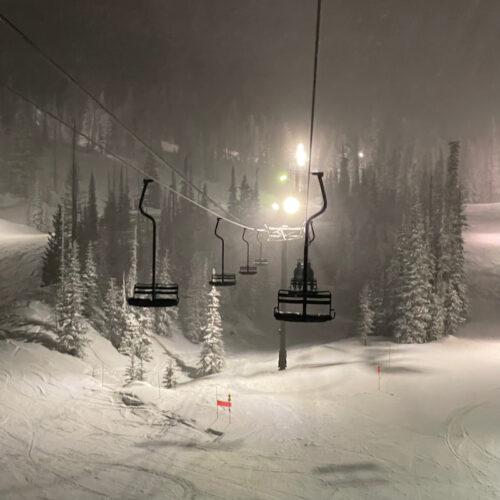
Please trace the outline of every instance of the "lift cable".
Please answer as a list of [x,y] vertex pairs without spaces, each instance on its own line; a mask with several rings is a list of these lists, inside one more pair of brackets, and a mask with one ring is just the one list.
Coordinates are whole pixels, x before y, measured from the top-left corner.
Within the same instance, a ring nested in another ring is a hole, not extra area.
[[42,107],[28,97],[27,97],[6,83],[0,81],[0,85],[24,101],[32,106],[40,112],[45,114],[70,130],[74,130],[77,134],[98,147],[108,155],[124,165],[134,170],[146,178],[150,178],[156,182],[162,187],[166,189],[210,214],[227,222],[241,228],[254,231],[256,228],[242,224],[231,219],[225,218],[213,210],[177,191],[169,185],[164,183],[158,179],[150,176],[142,169],[114,152],[104,145],[100,143],[83,132],[78,130],[70,123],[62,119],[50,111]]
[[[106,106],[87,89],[73,76],[69,73],[56,61],[49,55],[44,50],[0,11],[0,21],[7,25],[41,56],[44,60],[61,73],[93,102],[106,113],[110,116],[113,121],[120,126],[137,141],[160,162],[169,168],[174,172],[197,192],[203,195],[203,191],[198,187],[174,166],[160,155],[130,128],[125,124]],[[207,198],[211,203],[225,214],[228,218],[240,220],[231,214],[222,206],[211,198],[207,196]],[[243,224],[238,224],[232,221],[230,221],[241,227],[248,227]],[[229,219],[224,219],[229,222]]]
[[306,221],[308,217],[308,210],[309,196],[311,171],[313,140],[316,93],[318,59],[319,49],[320,24],[321,18],[321,0],[317,0],[317,7],[316,30],[315,42],[314,59],[313,80],[311,113],[310,130],[309,147],[308,170],[306,197],[305,217]]

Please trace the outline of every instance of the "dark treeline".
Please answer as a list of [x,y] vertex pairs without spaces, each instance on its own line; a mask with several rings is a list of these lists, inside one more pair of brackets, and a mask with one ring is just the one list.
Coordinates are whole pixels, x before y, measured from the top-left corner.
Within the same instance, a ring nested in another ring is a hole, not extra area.
[[[303,139],[298,129],[262,114],[257,116],[241,109],[235,103],[222,110],[216,127],[206,129],[194,119],[194,113],[170,110],[168,103],[175,107],[179,102],[176,96],[158,90],[154,102],[160,103],[158,107],[166,106],[161,123],[156,120],[146,121],[144,127],[135,123],[142,105],[142,97],[130,92],[114,103],[103,90],[95,94],[156,150],[180,170],[188,163],[192,177],[199,186],[208,181],[226,185],[233,166],[239,176],[246,174],[249,183],[258,169],[263,187],[273,182],[275,173],[293,163],[296,145]],[[44,217],[45,226],[56,203],[50,192],[58,192],[65,180],[65,154],[72,143],[72,132],[14,96],[7,89],[1,88],[0,96],[0,189],[25,197],[37,197],[47,213]],[[87,98],[74,96],[57,88],[34,99],[69,122],[98,144],[142,165],[145,154],[143,148],[102,110]],[[463,180],[465,200],[473,203],[500,201],[500,145],[496,123],[492,118],[483,129],[487,131],[484,135],[462,138],[461,176]],[[356,143],[367,150],[372,146],[371,136],[384,136],[394,145],[408,143],[408,138],[389,139],[389,127],[380,124],[358,134],[346,133],[330,124],[325,123],[315,141],[318,146],[314,161],[317,165],[331,165],[342,143],[347,142]],[[102,153],[102,148],[78,135],[77,144],[80,151],[89,155]],[[437,149],[430,144],[425,150]]]

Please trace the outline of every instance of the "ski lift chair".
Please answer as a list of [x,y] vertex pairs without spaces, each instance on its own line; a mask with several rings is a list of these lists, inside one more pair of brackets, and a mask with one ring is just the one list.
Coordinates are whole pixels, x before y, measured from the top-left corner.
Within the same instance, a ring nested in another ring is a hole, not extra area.
[[256,234],[258,242],[259,242],[259,258],[254,260],[254,264],[257,266],[261,266],[268,265],[269,261],[265,258],[263,258],[263,245],[261,240],[260,239],[260,230],[257,230],[257,234]]
[[245,242],[247,249],[246,261],[246,265],[240,267],[239,274],[246,275],[253,275],[257,274],[257,267],[255,266],[250,266],[249,261],[250,263],[249,248],[249,243],[245,238],[246,228],[244,228],[242,236],[242,240]]
[[139,210],[143,216],[151,220],[153,227],[152,256],[152,278],[151,283],[138,283],[134,285],[133,293],[132,297],[127,297],[127,303],[132,306],[139,307],[148,307],[152,308],[177,306],[179,301],[178,290],[178,285],[174,283],[170,284],[156,283],[156,221],[152,216],[144,211],[143,204],[148,185],[154,181],[151,179],[144,179],[142,191],[139,204]]
[[221,240],[222,251],[221,266],[221,273],[217,274],[214,268],[209,284],[217,287],[226,286],[234,286],[236,283],[236,275],[233,273],[225,273],[224,270],[225,250],[224,239],[217,233],[218,227],[221,219],[222,218],[218,217],[214,233],[217,238]]
[[[278,320],[292,322],[324,322],[332,320],[335,316],[335,312],[332,306],[332,299],[330,291],[318,291],[316,281],[311,277],[312,271],[310,265],[302,265],[302,277],[299,281],[295,275],[292,279],[289,289],[280,289],[278,292],[278,305],[274,309],[274,317]],[[317,176],[320,187],[323,200],[323,205],[320,211],[313,215],[306,221],[303,263],[309,263],[308,255],[310,243],[315,239],[314,229],[312,225],[313,220],[324,212],[327,206],[327,200],[322,178],[324,172],[315,172],[312,174]],[[311,230],[313,237],[309,241],[309,234]],[[287,306],[294,309],[293,311],[287,311]]]

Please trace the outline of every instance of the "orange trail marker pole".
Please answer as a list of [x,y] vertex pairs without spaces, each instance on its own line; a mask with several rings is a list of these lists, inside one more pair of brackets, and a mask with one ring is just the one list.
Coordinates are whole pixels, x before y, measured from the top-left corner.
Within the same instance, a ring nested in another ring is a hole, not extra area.
[[380,393],[380,389],[381,373],[381,369],[380,365],[377,365],[378,379],[378,389]]
[[231,422],[231,396],[232,395],[228,394],[229,411],[229,425]]

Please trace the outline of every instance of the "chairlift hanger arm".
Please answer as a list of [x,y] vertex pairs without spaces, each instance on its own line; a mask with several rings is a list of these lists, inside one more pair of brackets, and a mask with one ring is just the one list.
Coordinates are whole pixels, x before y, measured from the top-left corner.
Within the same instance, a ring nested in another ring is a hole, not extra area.
[[[309,237],[309,229],[312,224],[313,220],[325,212],[327,205],[327,200],[323,182],[323,172],[313,172],[312,174],[317,177],[320,187],[323,201],[323,205],[320,210],[308,218],[306,222],[304,244],[303,276],[303,313],[304,318],[307,314],[307,299],[308,267]],[[314,230],[313,230],[313,241],[315,237]]]
[[156,222],[154,218],[149,214],[145,211],[143,205],[146,192],[149,184],[153,182],[153,180],[146,177],[143,181],[143,187],[140,199],[139,206],[139,210],[144,217],[148,218],[152,222],[153,228],[152,254],[152,295],[153,301],[155,300],[156,288]]

